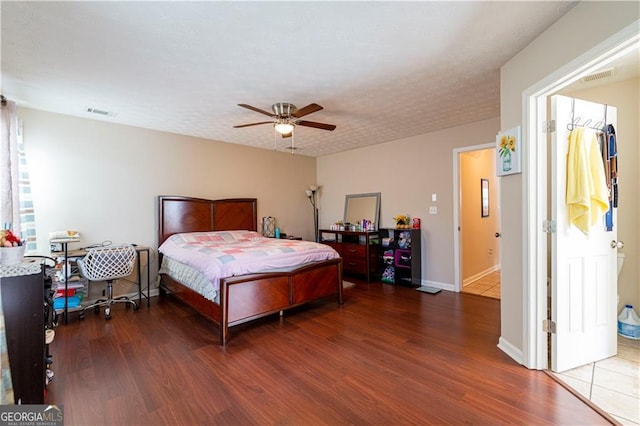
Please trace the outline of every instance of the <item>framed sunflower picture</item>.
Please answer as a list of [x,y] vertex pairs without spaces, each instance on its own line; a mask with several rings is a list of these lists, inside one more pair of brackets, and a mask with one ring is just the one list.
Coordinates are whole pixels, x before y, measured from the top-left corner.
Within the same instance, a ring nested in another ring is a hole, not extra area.
[[520,126],[515,127],[515,128],[499,133],[496,138],[496,161],[497,175],[502,176],[512,174],[521,173],[521,153],[522,149],[521,134],[521,130]]

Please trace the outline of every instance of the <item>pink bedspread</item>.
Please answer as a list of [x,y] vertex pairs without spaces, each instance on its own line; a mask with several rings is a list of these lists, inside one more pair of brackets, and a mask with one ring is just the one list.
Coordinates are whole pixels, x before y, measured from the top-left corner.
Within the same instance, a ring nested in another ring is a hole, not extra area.
[[326,245],[313,242],[267,238],[254,231],[219,231],[211,232],[184,233],[172,235],[159,247],[159,251],[165,255],[199,270],[211,281],[217,292],[221,278],[252,273],[265,272],[269,270],[290,268],[312,262],[338,258],[339,254],[332,248]]

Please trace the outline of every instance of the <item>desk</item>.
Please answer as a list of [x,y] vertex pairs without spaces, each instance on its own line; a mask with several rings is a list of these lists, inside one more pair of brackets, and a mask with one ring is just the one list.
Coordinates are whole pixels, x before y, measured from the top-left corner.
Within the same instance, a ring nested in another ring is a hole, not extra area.
[[[143,294],[147,301],[147,307],[150,308],[150,248],[145,246],[140,246],[136,245],[134,247],[138,255],[136,257],[138,274],[137,281],[133,283],[138,285],[139,294],[138,302],[138,306],[140,308]],[[51,253],[52,257],[64,255],[65,259],[65,265],[69,257],[81,257],[87,254],[87,249],[68,250],[67,244],[72,241],[67,239],[63,240],[57,240],[52,242],[62,243],[63,252],[57,252]],[[142,280],[140,254],[146,252],[147,261],[146,268],[146,293],[142,291]],[[66,301],[65,301],[63,313],[64,313],[64,321],[66,325],[68,321],[68,307]],[[68,278],[66,267],[65,270],[65,296],[67,292]]]

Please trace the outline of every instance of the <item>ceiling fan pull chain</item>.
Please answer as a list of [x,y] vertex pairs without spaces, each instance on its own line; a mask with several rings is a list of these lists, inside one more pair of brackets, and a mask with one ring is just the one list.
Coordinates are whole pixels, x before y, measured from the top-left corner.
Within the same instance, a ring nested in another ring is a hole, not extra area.
[[274,128],[274,149],[276,152],[278,148],[277,147],[277,137],[278,133]]

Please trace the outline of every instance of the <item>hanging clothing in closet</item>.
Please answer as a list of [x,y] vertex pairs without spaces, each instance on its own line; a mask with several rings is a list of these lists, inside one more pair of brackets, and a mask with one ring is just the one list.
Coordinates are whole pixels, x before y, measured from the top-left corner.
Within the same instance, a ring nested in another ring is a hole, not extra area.
[[595,130],[589,128],[577,127],[569,133],[568,140],[566,201],[568,207],[569,221],[586,235],[588,235],[591,227],[596,224],[609,209],[609,194],[602,157]]

